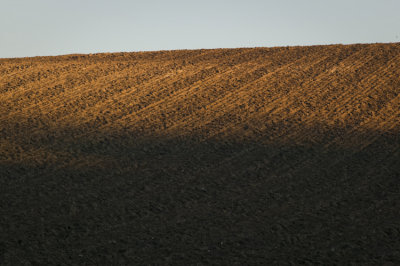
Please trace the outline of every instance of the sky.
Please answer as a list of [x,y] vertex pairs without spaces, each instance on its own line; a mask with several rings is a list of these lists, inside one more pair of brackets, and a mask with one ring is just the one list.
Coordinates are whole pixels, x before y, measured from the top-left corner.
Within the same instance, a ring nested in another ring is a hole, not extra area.
[[236,0],[145,0],[141,1],[115,0],[0,0],[0,58],[69,54],[77,53],[122,52],[186,49],[291,46],[300,45],[365,43],[388,42],[400,42],[400,0]]

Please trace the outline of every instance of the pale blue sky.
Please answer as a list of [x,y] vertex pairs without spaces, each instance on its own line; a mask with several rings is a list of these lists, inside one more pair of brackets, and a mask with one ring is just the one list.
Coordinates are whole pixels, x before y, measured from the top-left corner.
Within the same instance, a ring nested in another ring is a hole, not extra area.
[[259,47],[320,44],[394,42],[400,42],[400,0],[245,0],[241,1],[231,0],[199,0],[195,1],[185,0],[147,0],[141,1],[111,0],[0,0],[0,57],[15,57],[85,53],[210,48]]

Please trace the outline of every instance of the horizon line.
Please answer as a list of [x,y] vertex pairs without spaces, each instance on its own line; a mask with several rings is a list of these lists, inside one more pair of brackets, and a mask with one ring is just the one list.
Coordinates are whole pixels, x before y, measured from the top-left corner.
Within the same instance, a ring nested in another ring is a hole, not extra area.
[[331,46],[340,45],[344,46],[359,45],[387,44],[400,44],[400,42],[359,42],[355,43],[340,43],[318,44],[291,45],[284,45],[262,46],[250,46],[228,47],[201,48],[183,48],[171,49],[149,50],[144,50],[122,51],[101,51],[93,53],[71,53],[51,55],[43,55],[27,56],[5,57],[0,57],[0,60],[24,59],[45,58],[53,57],[74,56],[82,56],[99,55],[127,53],[146,53],[165,52],[184,51],[207,50],[233,49],[255,49],[266,48],[264,49],[273,48],[307,47],[320,46]]

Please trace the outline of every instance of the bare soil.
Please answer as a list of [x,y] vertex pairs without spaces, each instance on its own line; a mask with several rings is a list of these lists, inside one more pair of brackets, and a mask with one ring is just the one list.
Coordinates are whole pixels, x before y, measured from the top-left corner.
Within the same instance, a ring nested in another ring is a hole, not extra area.
[[4,59],[0,59],[0,265],[120,265],[171,264],[176,265],[231,264],[349,264],[400,265],[400,43],[294,47],[166,51]]

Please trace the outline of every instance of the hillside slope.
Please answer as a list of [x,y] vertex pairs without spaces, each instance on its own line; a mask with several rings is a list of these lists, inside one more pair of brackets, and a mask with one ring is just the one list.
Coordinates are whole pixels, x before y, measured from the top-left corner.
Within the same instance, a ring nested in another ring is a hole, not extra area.
[[295,263],[400,263],[400,43],[295,47],[197,50],[59,56],[0,60],[0,260],[8,264],[123,264],[266,263],[289,262]]

